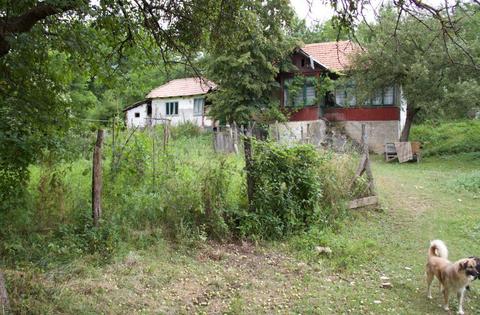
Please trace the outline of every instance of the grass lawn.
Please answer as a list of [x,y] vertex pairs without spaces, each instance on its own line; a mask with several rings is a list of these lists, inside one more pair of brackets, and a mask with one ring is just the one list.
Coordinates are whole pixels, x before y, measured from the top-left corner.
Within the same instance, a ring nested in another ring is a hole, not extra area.
[[[131,252],[104,266],[93,266],[86,257],[67,265],[49,270],[6,270],[12,303],[18,313],[121,314],[189,314],[193,313],[222,314],[292,313],[297,314],[446,314],[440,307],[441,300],[436,281],[433,290],[435,299],[427,300],[424,275],[427,248],[431,239],[439,238],[447,243],[452,261],[470,255],[480,255],[480,210],[478,206],[478,194],[456,190],[455,180],[480,168],[480,159],[468,155],[459,158],[427,159],[419,164],[387,164],[378,159],[374,162],[373,169],[382,204],[382,210],[356,210],[335,231],[331,231],[319,238],[319,245],[327,245],[333,249],[332,257],[316,256],[312,247],[306,247],[301,250],[291,245],[301,243],[301,237],[313,239],[309,234],[281,243],[254,245],[249,243],[235,244],[208,243],[197,250],[175,248],[161,241],[155,246],[146,250]],[[473,284],[472,291],[467,293],[464,307],[467,314],[480,314],[480,282]],[[393,287],[389,289],[380,288],[381,276],[389,277]],[[451,297],[452,315],[457,309],[456,298]]]

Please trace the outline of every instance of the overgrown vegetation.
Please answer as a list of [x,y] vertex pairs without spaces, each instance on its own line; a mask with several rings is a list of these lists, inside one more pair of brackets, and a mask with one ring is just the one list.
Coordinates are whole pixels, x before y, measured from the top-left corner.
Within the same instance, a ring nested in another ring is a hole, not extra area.
[[246,213],[241,226],[243,235],[252,235],[264,238],[282,238],[305,230],[312,226],[322,229],[335,223],[335,220],[341,217],[345,206],[343,203],[352,196],[350,189],[350,182],[353,177],[355,159],[350,156],[338,155],[328,151],[318,151],[309,145],[301,145],[292,147],[282,146],[272,142],[256,142],[254,146],[255,158],[253,168],[255,193],[253,201],[254,213]]
[[[44,249],[44,257],[27,264],[22,260],[3,265],[14,313],[69,314],[125,313],[167,313],[190,314],[194,313],[261,314],[284,313],[351,314],[436,314],[440,312],[441,294],[437,293],[432,301],[426,299],[424,273],[426,248],[432,238],[441,238],[447,242],[452,260],[478,254],[479,219],[478,200],[473,193],[454,191],[448,184],[455,178],[466,176],[478,169],[480,160],[457,156],[451,159],[436,157],[426,159],[421,162],[402,165],[387,163],[377,158],[372,165],[384,211],[351,211],[348,219],[339,221],[325,229],[316,226],[280,242],[262,242],[256,245],[250,242],[197,242],[195,248],[180,246],[167,241],[160,235],[153,241],[130,243],[121,242],[114,256],[106,265],[90,254],[78,254],[74,259],[56,264],[41,264],[52,260],[57,253]],[[473,315],[479,308],[479,283],[474,281],[465,301],[466,311]],[[385,275],[393,285],[390,289],[380,289],[381,279]],[[316,252],[316,246],[331,247],[332,254]],[[326,165],[342,169],[345,164],[337,162],[341,156]],[[147,232],[129,230],[138,239]],[[47,244],[46,239],[36,238],[37,246]],[[456,307],[455,299],[451,298],[452,308]]]
[[[348,183],[353,174],[355,159],[347,155],[337,156],[330,152],[320,152],[307,145],[284,147],[274,143],[257,142],[254,147],[255,211],[250,213],[247,206],[243,158],[239,155],[225,155],[212,152],[211,134],[199,133],[197,128],[188,124],[171,129],[172,140],[163,148],[163,128],[135,132],[131,130],[116,134],[115,144],[112,137],[108,137],[104,145],[104,161],[103,218],[100,228],[93,227],[91,221],[91,153],[85,152],[73,160],[55,160],[55,156],[46,150],[42,155],[42,162],[30,168],[32,174],[28,187],[28,200],[21,209],[13,208],[0,214],[0,235],[5,241],[1,243],[0,251],[4,264],[33,264],[45,268],[89,254],[96,262],[104,262],[130,248],[147,248],[162,239],[167,239],[184,247],[210,239],[283,239],[287,236],[306,230],[312,225],[322,229],[341,217],[344,200],[350,197]],[[86,137],[84,141],[90,151],[92,139]]]
[[427,122],[414,127],[412,131],[412,141],[420,141],[423,146],[422,154],[425,156],[454,154],[473,152],[480,152],[480,120],[467,120],[463,121],[457,121]]

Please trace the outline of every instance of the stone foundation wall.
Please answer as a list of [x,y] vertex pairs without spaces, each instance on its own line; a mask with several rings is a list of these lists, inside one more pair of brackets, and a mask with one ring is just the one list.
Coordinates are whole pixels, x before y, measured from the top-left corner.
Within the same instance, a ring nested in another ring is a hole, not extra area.
[[320,146],[326,137],[326,133],[327,129],[326,122],[322,120],[314,120],[310,121],[292,121],[283,123],[279,123],[271,125],[271,134],[281,143],[294,143],[299,142],[308,143],[312,144],[316,146]]
[[365,124],[368,138],[368,142],[370,150],[376,153],[380,154],[384,153],[384,147],[385,143],[398,141],[400,133],[400,121],[344,121],[335,123],[342,126],[346,134],[351,138],[358,142],[361,140],[361,125]]
[[400,133],[400,122],[395,120],[393,121],[349,121],[333,122],[330,129],[324,120],[313,120],[311,121],[293,121],[271,125],[271,134],[281,143],[309,143],[319,147],[328,144],[334,147],[341,147],[345,146],[347,141],[346,137],[340,134],[344,134],[359,143],[361,139],[361,125],[365,123],[370,151],[380,154],[384,153],[384,147],[385,143],[398,141]]

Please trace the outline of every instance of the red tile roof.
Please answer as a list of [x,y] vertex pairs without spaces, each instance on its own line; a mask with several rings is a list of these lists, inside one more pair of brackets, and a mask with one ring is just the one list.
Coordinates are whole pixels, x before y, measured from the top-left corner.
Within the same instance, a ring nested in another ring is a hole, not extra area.
[[346,69],[349,65],[349,60],[348,55],[354,52],[357,48],[355,44],[350,41],[339,41],[337,42],[329,42],[308,44],[303,47],[302,50],[312,57],[318,62],[323,65],[327,68],[331,70],[341,71]]
[[165,98],[172,97],[189,96],[205,94],[216,87],[214,83],[208,80],[203,78],[201,79],[197,77],[190,77],[192,78],[187,78],[172,80],[163,85],[155,88],[145,97],[149,99],[154,98]]

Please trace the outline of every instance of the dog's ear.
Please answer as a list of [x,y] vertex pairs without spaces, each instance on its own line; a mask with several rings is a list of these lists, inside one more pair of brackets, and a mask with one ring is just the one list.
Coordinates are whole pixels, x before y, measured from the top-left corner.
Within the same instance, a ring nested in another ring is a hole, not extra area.
[[462,270],[467,269],[468,265],[468,261],[464,261],[466,262],[460,263],[460,270]]

